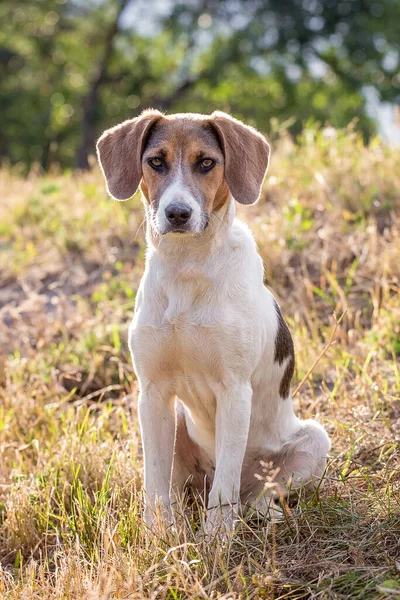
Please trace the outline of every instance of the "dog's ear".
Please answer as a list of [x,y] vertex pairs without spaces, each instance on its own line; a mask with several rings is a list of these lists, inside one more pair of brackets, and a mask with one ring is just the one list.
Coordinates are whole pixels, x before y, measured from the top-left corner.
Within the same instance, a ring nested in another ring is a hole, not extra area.
[[144,147],[151,129],[154,125],[163,115],[158,110],[146,110],[138,117],[124,122],[104,132],[97,142],[97,154],[107,185],[108,191],[113,198],[119,200],[126,200],[134,195],[139,186],[142,175],[141,160]]
[[220,140],[225,160],[225,178],[231,193],[235,200],[243,204],[253,204],[259,199],[262,185],[268,166],[270,150],[269,145],[266,140],[257,130],[244,124],[240,121],[220,111],[216,111],[211,116],[211,122]]

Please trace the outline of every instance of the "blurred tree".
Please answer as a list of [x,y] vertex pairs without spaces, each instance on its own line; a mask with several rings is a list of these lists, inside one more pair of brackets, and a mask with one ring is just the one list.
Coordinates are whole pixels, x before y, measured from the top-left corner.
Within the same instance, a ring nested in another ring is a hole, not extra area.
[[225,109],[273,134],[283,121],[296,134],[307,120],[329,121],[335,126],[343,126],[355,117],[366,137],[374,131],[375,124],[366,116],[363,89],[373,85],[383,100],[396,101],[400,95],[398,24],[400,20],[400,1],[395,0],[194,0],[187,2],[152,0],[151,11],[147,0],[20,0],[4,0],[0,5],[0,75],[1,79],[0,100],[0,158],[28,165],[38,161],[45,169],[55,162],[88,169],[95,138],[104,128],[139,113],[142,108],[153,106],[169,111],[188,110],[203,112]]
[[120,18],[129,0],[122,0],[116,7],[116,13],[114,19],[106,31],[104,38],[104,50],[99,64],[92,80],[91,79],[89,90],[83,99],[83,114],[81,122],[82,137],[81,144],[77,152],[76,159],[76,167],[79,169],[89,169],[88,156],[93,147],[93,142],[95,135],[96,114],[101,88],[107,81],[107,75],[110,61],[112,56],[114,40],[119,31]]

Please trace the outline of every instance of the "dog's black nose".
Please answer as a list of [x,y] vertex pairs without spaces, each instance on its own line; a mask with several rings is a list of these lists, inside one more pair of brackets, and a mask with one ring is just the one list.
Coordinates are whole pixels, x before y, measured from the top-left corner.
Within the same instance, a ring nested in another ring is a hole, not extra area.
[[166,216],[168,220],[172,225],[177,226],[183,225],[189,220],[192,213],[191,207],[186,204],[182,203],[173,203],[168,205],[165,211]]

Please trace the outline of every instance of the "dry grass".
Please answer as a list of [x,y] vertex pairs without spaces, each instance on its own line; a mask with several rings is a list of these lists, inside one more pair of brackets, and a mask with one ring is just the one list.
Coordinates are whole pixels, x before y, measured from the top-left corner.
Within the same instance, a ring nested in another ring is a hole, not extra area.
[[253,229],[266,265],[266,280],[277,294],[294,335],[297,352],[297,383],[329,340],[334,313],[348,312],[338,329],[337,343],[323,356],[295,401],[302,416],[316,415],[328,429],[334,443],[324,489],[309,500],[301,496],[285,511],[286,519],[268,530],[265,523],[242,522],[233,541],[226,547],[197,540],[195,516],[177,532],[161,530],[157,536],[148,538],[143,523],[140,491],[142,466],[136,411],[136,384],[126,346],[126,333],[144,260],[142,213],[139,198],[121,205],[108,200],[99,171],[77,178],[69,174],[20,178],[16,172],[1,171],[0,241],[0,597],[6,599],[206,598],[333,599],[372,599],[400,597],[400,363],[400,150],[384,148],[376,139],[367,149],[351,130],[344,132],[307,130],[298,148],[283,135],[275,151],[263,199],[257,207],[240,210]]

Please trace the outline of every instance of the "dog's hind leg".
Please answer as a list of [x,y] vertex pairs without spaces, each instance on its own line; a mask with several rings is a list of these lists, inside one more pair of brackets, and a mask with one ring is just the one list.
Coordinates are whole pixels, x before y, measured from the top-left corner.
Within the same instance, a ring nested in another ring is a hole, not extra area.
[[326,469],[327,457],[330,447],[330,441],[327,432],[318,422],[311,420],[299,421],[299,427],[288,441],[283,446],[273,463],[279,468],[278,481],[285,486],[289,486],[294,490],[300,487],[314,488],[320,485],[320,483]]
[[170,496],[173,509],[178,510],[183,506],[189,488],[193,490],[202,498],[205,505],[207,500],[206,496],[212,482],[206,473],[205,464],[206,460],[202,451],[196,443],[190,437],[187,428],[184,409],[177,399],[176,408],[177,414],[174,458],[173,465]]
[[288,440],[282,446],[281,450],[272,454],[259,454],[242,476],[242,502],[261,513],[274,512],[276,508],[274,501],[280,495],[288,495],[289,491],[294,491],[302,487],[314,489],[320,484],[326,468],[327,457],[330,447],[330,440],[324,428],[314,420],[299,421],[299,426]]

